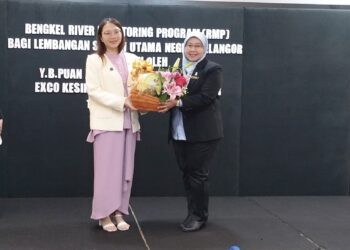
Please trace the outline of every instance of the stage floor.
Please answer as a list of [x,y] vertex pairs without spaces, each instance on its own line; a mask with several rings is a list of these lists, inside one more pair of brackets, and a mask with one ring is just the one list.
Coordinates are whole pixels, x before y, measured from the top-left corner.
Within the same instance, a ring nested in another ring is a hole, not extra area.
[[242,250],[313,250],[317,249],[350,250],[350,198],[345,196],[335,196],[333,197],[211,197],[210,202],[209,222],[203,230],[197,232],[185,233],[180,230],[179,225],[186,215],[184,197],[132,197],[131,205],[141,228],[139,229],[131,213],[125,218],[131,225],[130,231],[107,233],[97,226],[96,222],[89,219],[91,202],[91,198],[0,198],[0,250],[49,250],[53,249],[76,250],[82,249],[99,250],[130,250],[147,249],[147,245],[153,250],[227,250],[232,246],[237,246]]

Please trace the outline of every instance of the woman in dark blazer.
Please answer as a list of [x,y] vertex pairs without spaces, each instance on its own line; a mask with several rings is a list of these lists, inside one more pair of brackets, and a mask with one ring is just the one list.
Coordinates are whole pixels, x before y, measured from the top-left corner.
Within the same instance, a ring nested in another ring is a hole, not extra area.
[[187,94],[176,100],[168,100],[159,107],[159,112],[163,113],[170,111],[169,139],[172,140],[175,153],[178,165],[183,175],[183,180],[186,192],[187,199],[188,215],[181,225],[181,229],[186,232],[196,231],[204,227],[208,217],[208,204],[209,200],[208,185],[209,166],[220,139],[223,137],[223,129],[219,98],[223,80],[221,66],[205,58],[208,45],[207,39],[203,33],[197,32],[188,34],[184,42],[183,51],[183,73],[189,75],[188,90]]

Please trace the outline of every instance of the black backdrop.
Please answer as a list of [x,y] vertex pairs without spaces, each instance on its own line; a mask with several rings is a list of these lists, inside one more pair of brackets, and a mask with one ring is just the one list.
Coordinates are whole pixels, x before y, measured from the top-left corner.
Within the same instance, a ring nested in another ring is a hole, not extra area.
[[243,78],[241,139],[240,191],[245,194],[294,194],[298,195],[309,194],[318,195],[348,194],[349,186],[349,79],[349,59],[350,51],[347,42],[350,38],[349,26],[345,25],[350,22],[350,12],[345,10],[332,11],[328,10],[284,9],[251,9],[245,12],[244,44],[245,48]]
[[[5,116],[4,133],[4,143],[0,148],[0,195],[8,197],[59,196],[89,196],[92,191],[92,147],[84,141],[88,132],[88,115],[85,93],[35,93],[35,81],[58,81],[62,83],[61,79],[42,79],[38,68],[84,68],[86,55],[93,51],[21,49],[8,48],[8,38],[25,37],[32,40],[41,38],[60,39],[86,39],[92,41],[95,37],[24,34],[24,23],[73,24],[96,26],[103,17],[114,16],[126,27],[172,27],[227,30],[231,33],[222,39],[210,39],[211,43],[243,44],[243,54],[228,53],[224,54],[210,53],[209,58],[223,65],[225,82],[222,96],[225,136],[211,169],[211,195],[347,195],[349,191],[349,130],[350,122],[347,110],[349,106],[349,48],[348,44],[350,33],[346,24],[350,21],[350,13],[346,10],[323,9],[288,6],[281,8],[263,5],[258,8],[233,4],[206,4],[174,2],[152,2],[135,4],[128,1],[74,1],[26,1],[0,0],[0,23],[4,28],[0,32],[0,57],[0,104]],[[183,193],[180,174],[177,169],[171,148],[166,139],[168,117],[152,113],[141,117],[142,140],[137,147],[133,195],[179,195]],[[154,37],[129,37],[127,42],[182,42],[181,38],[162,39]],[[140,56],[153,57],[166,56],[171,64],[181,53],[170,53],[134,52]]]

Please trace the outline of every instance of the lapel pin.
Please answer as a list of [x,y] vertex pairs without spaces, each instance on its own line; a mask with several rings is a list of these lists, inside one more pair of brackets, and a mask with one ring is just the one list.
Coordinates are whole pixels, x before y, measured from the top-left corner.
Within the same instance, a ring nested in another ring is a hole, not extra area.
[[200,78],[196,75],[198,75],[198,72],[195,72],[194,75],[191,76],[191,80],[192,79],[196,80]]

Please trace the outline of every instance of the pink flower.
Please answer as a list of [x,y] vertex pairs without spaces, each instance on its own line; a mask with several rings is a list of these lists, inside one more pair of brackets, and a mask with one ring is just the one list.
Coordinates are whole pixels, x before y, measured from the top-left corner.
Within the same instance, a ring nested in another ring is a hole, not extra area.
[[181,87],[176,85],[176,83],[175,81],[171,81],[173,82],[165,83],[163,86],[163,93],[166,93],[168,95],[171,100],[173,100],[178,96],[182,96],[183,92]]
[[187,84],[187,79],[179,73],[177,72],[179,74],[176,74],[175,79],[176,85],[182,88],[183,86],[184,88]]
[[168,71],[161,71],[160,73],[162,74],[160,75],[166,79],[170,79],[173,78],[173,73]]

